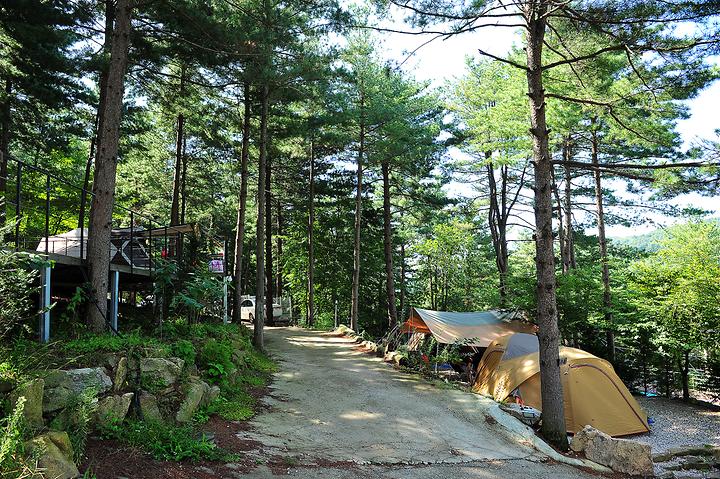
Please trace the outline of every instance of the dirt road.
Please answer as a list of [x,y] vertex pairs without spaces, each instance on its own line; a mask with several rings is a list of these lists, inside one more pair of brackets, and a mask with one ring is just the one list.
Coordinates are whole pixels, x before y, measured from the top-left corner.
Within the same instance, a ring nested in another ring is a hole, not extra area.
[[248,441],[257,441],[254,452],[258,467],[244,477],[269,478],[280,474],[305,478],[502,478],[506,477],[547,478],[594,477],[572,467],[547,462],[545,457],[529,447],[507,439],[501,426],[482,412],[486,399],[454,389],[443,389],[410,375],[397,371],[380,360],[358,351],[355,344],[345,338],[293,328],[269,328],[266,333],[267,349],[280,362],[280,369],[275,378],[271,397],[265,398],[270,410],[258,416],[251,423],[253,429],[243,434]]

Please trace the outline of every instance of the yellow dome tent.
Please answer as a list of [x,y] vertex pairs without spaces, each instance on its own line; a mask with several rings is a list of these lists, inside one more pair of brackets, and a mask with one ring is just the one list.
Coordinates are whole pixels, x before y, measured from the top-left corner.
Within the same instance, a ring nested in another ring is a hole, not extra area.
[[[621,436],[649,432],[646,414],[617,375],[610,363],[585,351],[567,347],[560,347],[560,356],[567,432],[576,433],[586,425],[590,425],[612,436]],[[540,387],[538,341],[536,335],[517,333],[499,337],[490,344],[483,355],[473,387],[474,392],[490,396],[501,403],[513,395],[519,396],[525,405],[542,410]]]

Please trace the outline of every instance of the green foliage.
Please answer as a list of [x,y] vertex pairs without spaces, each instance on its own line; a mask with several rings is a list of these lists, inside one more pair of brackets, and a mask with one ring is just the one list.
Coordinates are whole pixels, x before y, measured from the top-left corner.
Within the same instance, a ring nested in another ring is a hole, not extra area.
[[[34,257],[26,253],[16,252],[8,245],[2,244],[1,240],[10,230],[11,225],[0,228],[0,298],[2,298],[2,307],[0,307],[0,343],[22,332],[29,332],[28,323],[32,313],[31,295],[34,291],[33,283],[38,276],[37,271],[32,268]],[[0,200],[0,208],[4,208],[4,203]]]
[[219,341],[215,339],[210,339],[203,345],[198,358],[198,364],[202,369],[210,381],[216,384],[222,384],[226,382],[228,378],[236,369],[232,359],[233,349],[230,343]]
[[183,289],[174,296],[172,304],[172,308],[179,314],[184,314],[191,322],[195,322],[201,315],[214,313],[217,315],[218,311],[213,311],[213,307],[221,302],[223,289],[222,282],[218,275],[211,272],[206,268],[201,267],[195,270],[190,276],[189,280],[184,282]]
[[75,336],[81,335],[86,332],[86,324],[82,321],[81,316],[83,309],[88,303],[89,296],[87,292],[90,285],[86,284],[75,288],[75,292],[74,292],[59,319],[65,329],[69,331]]
[[14,409],[8,417],[0,419],[0,428],[2,431],[0,438],[0,478],[15,479],[21,479],[35,477],[36,471],[31,459],[25,457],[24,439],[24,418],[23,414],[25,398],[21,397],[18,401]]
[[102,427],[101,433],[104,438],[118,440],[146,451],[158,460],[169,460],[176,461],[189,460],[194,462],[204,460],[222,460],[227,454],[205,437],[200,435],[189,425],[176,426],[158,422],[129,419],[124,422],[111,422],[107,425]]
[[698,222],[670,228],[664,238],[660,240],[657,252],[634,264],[631,271],[631,286],[634,293],[633,303],[638,312],[658,327],[653,339],[658,346],[683,351],[701,347],[714,349],[720,345],[720,261],[720,228],[716,223]]
[[227,420],[236,421],[244,421],[253,417],[255,413],[254,409],[255,401],[253,397],[241,390],[237,390],[231,397],[223,397],[219,398],[207,407],[208,414],[215,414]]
[[91,335],[64,343],[63,348],[69,353],[82,355],[87,354],[111,352],[124,352],[130,350],[136,350],[142,348],[153,348],[153,354],[158,354],[163,353],[166,357],[170,352],[170,347],[154,338],[141,335],[139,331],[135,331],[120,335],[109,334],[99,335]]
[[195,363],[196,355],[196,351],[194,346],[192,342],[188,340],[182,339],[181,340],[175,341],[172,346],[172,352],[173,356],[177,357],[184,360],[186,365],[191,365]]
[[87,438],[90,431],[90,423],[97,408],[97,391],[93,389],[88,389],[70,398],[67,405],[62,414],[66,419],[66,423],[61,425],[60,429],[65,430],[68,434],[73,447],[74,461],[77,463],[81,463],[83,459],[87,442]]

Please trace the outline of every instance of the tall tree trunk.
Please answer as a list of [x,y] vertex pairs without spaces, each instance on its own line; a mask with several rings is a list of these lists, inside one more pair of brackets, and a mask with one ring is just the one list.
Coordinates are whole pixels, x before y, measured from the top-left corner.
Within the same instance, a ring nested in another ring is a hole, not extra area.
[[274,325],[273,307],[274,299],[273,260],[272,211],[271,180],[272,167],[270,156],[266,157],[265,194],[265,263],[266,285],[265,319],[268,324]]
[[[10,79],[6,79],[5,84],[5,100],[0,111],[1,118],[0,131],[0,194],[3,200],[7,200],[7,185],[8,165],[10,150],[10,141],[12,117],[12,107],[11,103],[12,87],[12,83]],[[5,201],[0,206],[0,227],[4,226],[6,222],[6,209],[7,205]]]
[[121,118],[122,114],[125,72],[127,67],[130,38],[132,9],[129,0],[117,0],[114,27],[112,31],[112,44],[104,109],[101,113],[99,122],[102,126],[99,137],[99,144],[94,174],[93,191],[94,195],[91,202],[87,259],[88,259],[90,280],[94,294],[95,307],[89,307],[88,323],[94,332],[104,332],[106,327],[108,281],[110,257],[109,251],[116,180],[117,160]]
[[[490,159],[491,154],[487,151],[486,156],[486,168],[488,179],[490,202],[488,213],[488,220],[495,257],[499,280],[499,291],[500,307],[506,307],[507,299],[508,252],[507,239],[507,222],[509,213],[507,205],[507,193],[508,171],[507,167],[501,166],[501,184],[499,192],[495,175],[495,169]],[[518,187],[523,188],[522,184]]]
[[86,163],[83,184],[83,190],[81,193],[81,198],[80,209],[78,217],[78,228],[84,228],[87,200],[87,196],[86,192],[89,191],[90,182],[90,178],[92,170],[93,159],[95,155],[98,133],[98,120],[99,116],[97,113],[94,124],[94,132],[92,136],[89,150],[89,154]]
[[533,142],[533,157],[535,176],[535,201],[534,205],[536,228],[537,313],[540,368],[542,412],[543,413],[542,432],[545,438],[562,450],[567,450],[568,445],[564,414],[563,391],[560,372],[559,343],[559,331],[557,317],[555,273],[552,222],[552,165],[549,153],[548,140],[549,133],[546,122],[546,106],[543,83],[542,54],[548,6],[547,0],[537,0],[526,4],[525,16],[528,28],[527,33],[527,75],[530,104],[531,130]]
[[565,241],[562,245],[564,251],[563,255],[563,272],[566,273],[571,269],[576,269],[576,264],[574,246],[574,238],[572,224],[572,194],[571,173],[569,163],[572,157],[572,147],[569,136],[564,143],[563,147],[564,173],[564,187],[563,208],[564,220],[563,224]]
[[187,136],[184,132],[183,138],[182,155],[181,153],[182,163],[181,190],[180,193],[181,200],[180,215],[180,224],[185,224],[186,213],[187,203],[188,205],[187,196],[187,192],[186,187],[187,183],[187,179],[188,159],[186,153]]
[[360,103],[359,146],[357,160],[357,183],[355,203],[354,234],[354,263],[352,285],[351,312],[350,327],[356,332],[358,327],[359,307],[360,267],[361,230],[362,214],[362,191],[363,169],[363,156],[365,152],[365,103],[363,88],[361,83]]
[[[181,110],[177,116],[176,147],[176,153],[172,197],[170,219],[170,224],[175,225],[179,224],[180,184],[181,180],[183,159],[182,158],[183,149],[182,147],[184,135],[184,127],[185,119],[181,106]],[[178,98],[182,101],[184,93],[185,73],[185,65],[183,64],[181,68]]]
[[307,283],[308,303],[307,320],[308,326],[313,327],[315,323],[314,284],[315,263],[314,248],[314,234],[315,212],[315,179],[314,138],[311,138],[310,145],[310,161],[309,184],[308,230],[308,272]]
[[250,94],[250,85],[247,79],[244,83],[244,106],[243,129],[240,164],[241,181],[237,212],[235,244],[234,273],[234,283],[235,285],[233,307],[233,322],[237,324],[241,322],[240,306],[243,288],[242,278],[243,276],[243,255],[246,207],[247,199],[248,167],[250,132],[251,101]]
[[[108,66],[103,66],[99,72],[99,99],[95,122],[95,128],[93,137],[91,143],[88,159],[86,163],[86,167],[83,185],[84,192],[81,193],[81,200],[80,211],[78,221],[78,227],[83,229],[87,203],[87,195],[85,191],[90,191],[90,179],[93,160],[100,145],[100,133],[103,127],[103,117],[101,113],[104,111],[108,76]],[[106,34],[104,39],[103,50],[104,54],[108,56],[111,54],[112,40],[112,35],[108,33],[113,31],[115,17],[114,0],[105,0],[105,30]]]
[[689,387],[689,350],[684,350],[682,360],[679,361],[679,367],[681,374],[682,387],[683,401],[687,402],[690,398]]
[[597,132],[593,129],[592,136],[592,148],[591,153],[594,169],[595,191],[596,209],[598,225],[598,236],[602,269],[604,319],[607,327],[606,334],[608,359],[611,363],[615,363],[615,346],[613,326],[612,301],[610,282],[604,215],[602,186],[601,181],[601,174],[599,170],[598,143]]
[[265,223],[264,218],[266,206],[264,190],[266,169],[268,138],[268,127],[269,86],[266,82],[262,87],[261,98],[260,144],[258,173],[256,239],[256,296],[253,339],[253,344],[259,349],[264,349],[264,282],[265,278],[264,265],[264,255]]
[[391,206],[389,172],[389,163],[386,159],[381,165],[383,180],[383,210],[384,232],[384,250],[385,262],[386,284],[387,310],[388,323],[390,330],[397,324],[397,316],[393,260],[392,229],[391,221],[392,217]]
[[401,262],[400,267],[400,319],[404,320],[406,312],[406,282],[405,278],[406,274],[405,259],[405,245],[403,240],[400,245],[400,258]]
[[283,282],[282,266],[283,250],[283,240],[282,238],[284,226],[284,220],[282,212],[282,204],[279,198],[277,200],[277,238],[276,245],[277,243],[276,272],[276,285],[275,294],[277,298],[282,298],[283,291],[284,287]]

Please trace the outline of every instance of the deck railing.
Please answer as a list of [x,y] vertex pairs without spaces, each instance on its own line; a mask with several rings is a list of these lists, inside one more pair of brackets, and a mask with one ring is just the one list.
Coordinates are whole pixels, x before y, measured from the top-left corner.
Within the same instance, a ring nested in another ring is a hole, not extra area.
[[[7,160],[6,191],[0,191],[4,204],[0,213],[0,225],[10,223],[15,225],[10,239],[5,237],[5,242],[14,245],[16,250],[30,250],[50,256],[63,256],[76,259],[82,262],[86,260],[88,239],[88,219],[84,207],[93,196],[92,191],[77,185],[46,169],[9,156]],[[170,259],[177,258],[182,248],[179,242],[183,227],[163,225],[160,221],[145,213],[139,212],[115,203],[113,207],[113,231],[107,247],[113,264],[127,264],[132,275],[138,268],[151,275],[157,258]],[[74,212],[75,205],[79,205],[77,217]]]

